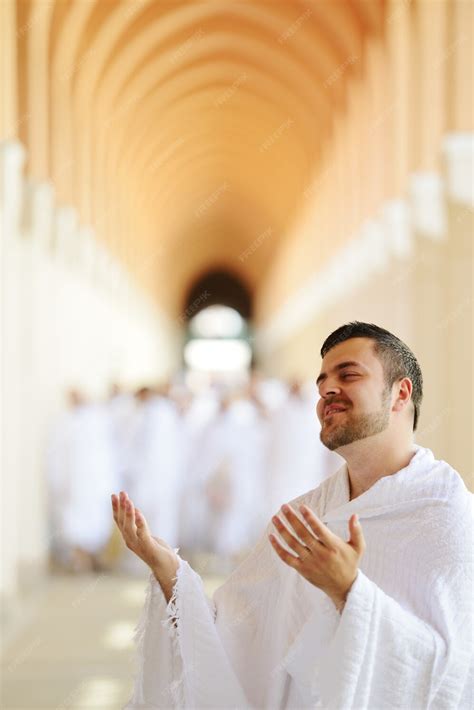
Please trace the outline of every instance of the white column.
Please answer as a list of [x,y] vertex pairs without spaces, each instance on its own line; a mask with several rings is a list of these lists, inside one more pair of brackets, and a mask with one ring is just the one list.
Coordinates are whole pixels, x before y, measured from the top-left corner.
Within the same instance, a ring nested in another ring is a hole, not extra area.
[[443,147],[447,196],[450,202],[469,207],[474,207],[474,133],[453,133],[446,136]]
[[414,232],[435,241],[441,241],[446,235],[446,211],[444,193],[445,186],[441,175],[434,172],[419,172],[411,175],[409,189],[412,224]]
[[447,350],[447,382],[446,399],[451,413],[448,429],[448,459],[463,475],[467,484],[474,490],[474,470],[472,450],[473,410],[472,397],[473,383],[473,262],[474,204],[474,133],[459,133],[447,135],[443,145],[448,217],[448,248],[444,271],[446,299],[438,326]]
[[445,279],[444,275],[446,254],[448,250],[446,235],[446,213],[444,199],[444,189],[441,177],[426,173],[412,176],[411,181],[410,208],[414,239],[414,248],[411,261],[410,278],[412,292],[411,301],[411,308],[413,315],[413,338],[412,345],[421,367],[424,379],[424,394],[417,437],[418,443],[433,449],[437,458],[445,458],[447,449],[447,430],[452,413],[446,405],[446,369],[448,365],[446,357],[446,345],[439,327],[440,316],[446,304]]
[[54,192],[51,184],[28,180],[26,184],[23,245],[25,252],[25,265],[23,299],[23,387],[24,417],[23,434],[25,443],[22,472],[25,497],[22,507],[23,517],[20,533],[21,561],[21,581],[26,585],[32,585],[38,576],[46,572],[49,544],[47,497],[45,462],[45,446],[51,414],[51,393],[54,387],[54,373],[49,358],[55,344],[51,340],[49,305],[53,299],[51,273],[53,226]]
[[1,323],[2,348],[0,397],[2,402],[0,422],[2,437],[0,484],[1,518],[0,565],[0,592],[7,611],[13,603],[18,583],[18,511],[21,501],[19,486],[20,474],[19,463],[22,446],[21,433],[21,411],[18,395],[22,375],[18,358],[18,343],[21,330],[20,320],[21,266],[20,241],[20,223],[23,200],[22,175],[25,151],[18,142],[5,142],[0,147],[0,227],[2,292]]

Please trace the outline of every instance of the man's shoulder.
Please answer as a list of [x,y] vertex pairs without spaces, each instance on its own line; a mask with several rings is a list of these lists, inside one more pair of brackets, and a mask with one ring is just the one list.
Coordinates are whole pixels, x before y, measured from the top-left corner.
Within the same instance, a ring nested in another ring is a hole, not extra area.
[[[460,473],[450,464],[442,459],[437,459],[432,451],[426,447],[417,446],[416,461],[414,458],[414,466],[407,467],[407,473],[410,473],[413,479],[413,485],[426,495],[438,499],[443,500],[447,503],[452,503],[457,502],[459,498],[466,500],[472,495],[469,491]],[[400,482],[406,484],[404,477]],[[416,478],[412,475],[416,472]]]

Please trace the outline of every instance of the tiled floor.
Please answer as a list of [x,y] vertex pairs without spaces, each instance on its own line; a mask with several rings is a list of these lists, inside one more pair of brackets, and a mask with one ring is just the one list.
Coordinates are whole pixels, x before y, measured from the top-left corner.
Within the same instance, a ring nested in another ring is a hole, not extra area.
[[[143,604],[147,577],[137,580],[105,573],[93,576],[55,576],[41,597],[39,605],[22,631],[7,647],[2,659],[0,703],[1,710],[120,710],[130,696],[133,673],[134,650],[132,641],[133,631]],[[209,580],[205,583],[209,593],[217,586],[218,580]]]

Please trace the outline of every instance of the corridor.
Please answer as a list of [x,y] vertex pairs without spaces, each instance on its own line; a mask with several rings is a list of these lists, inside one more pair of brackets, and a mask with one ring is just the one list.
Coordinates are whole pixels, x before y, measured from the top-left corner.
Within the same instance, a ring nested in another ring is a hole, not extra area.
[[[125,490],[152,533],[194,560],[214,556],[202,570],[209,593],[255,544],[282,504],[314,490],[340,471],[349,501],[351,445],[364,446],[364,494],[408,462],[407,452],[389,466],[381,442],[414,406],[408,444],[427,449],[455,470],[459,486],[474,491],[472,444],[474,163],[473,0],[0,0],[0,233],[0,435],[0,633],[3,637],[0,710],[121,710],[130,696],[133,679],[133,630],[143,606],[147,573],[139,577],[113,520],[110,496]],[[351,356],[333,366],[341,381],[321,369],[344,339],[323,353],[325,340],[346,325],[374,347],[375,365]],[[301,707],[303,701],[286,701],[286,678],[279,688],[261,672],[257,683],[237,672],[248,684],[252,707]],[[406,528],[414,537],[433,530],[422,509]],[[246,619],[249,606],[260,628],[261,611],[240,600],[228,615]],[[240,647],[253,671],[253,626]],[[298,613],[305,585],[287,592]],[[391,342],[390,367],[374,345]],[[111,545],[118,565],[100,565]],[[375,538],[375,547],[392,540],[384,528]],[[406,602],[411,612],[419,590],[410,590]],[[432,606],[419,594],[421,617]],[[376,477],[370,479],[374,454],[380,458]],[[409,380],[402,399],[392,388]],[[163,666],[159,681],[172,688]],[[164,697],[150,688],[140,696]],[[348,515],[337,535],[347,534]],[[309,689],[292,688],[298,699]],[[282,671],[283,650],[274,665]]]

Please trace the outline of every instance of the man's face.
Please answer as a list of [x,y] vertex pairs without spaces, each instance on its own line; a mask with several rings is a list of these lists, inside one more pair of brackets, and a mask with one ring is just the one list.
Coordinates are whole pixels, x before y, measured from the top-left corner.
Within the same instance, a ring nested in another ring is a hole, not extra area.
[[320,374],[317,381],[320,397],[317,406],[317,414],[321,424],[321,441],[328,449],[333,450],[384,431],[389,425],[391,405],[390,391],[386,385],[382,364],[374,352],[374,342],[366,338],[352,338],[336,346],[327,353],[323,360]]

